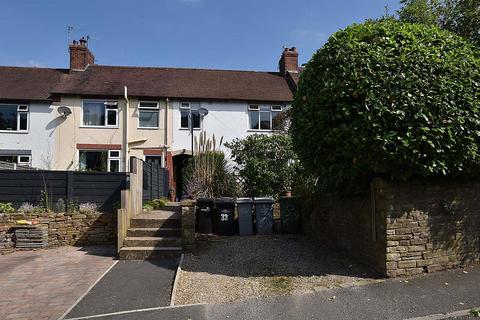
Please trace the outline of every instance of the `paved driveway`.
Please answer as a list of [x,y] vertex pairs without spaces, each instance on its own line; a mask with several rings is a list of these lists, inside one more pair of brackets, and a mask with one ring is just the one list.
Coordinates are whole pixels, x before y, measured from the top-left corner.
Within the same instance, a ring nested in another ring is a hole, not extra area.
[[18,319],[27,320],[32,319],[39,320],[56,319],[69,309],[106,270],[114,264],[114,248],[102,246],[82,247],[63,247],[56,249],[18,252],[0,256],[0,319]]

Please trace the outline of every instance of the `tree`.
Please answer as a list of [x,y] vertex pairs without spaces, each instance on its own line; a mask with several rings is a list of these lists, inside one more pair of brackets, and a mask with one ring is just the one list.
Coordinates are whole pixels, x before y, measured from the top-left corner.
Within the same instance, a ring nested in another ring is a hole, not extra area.
[[398,12],[400,20],[404,22],[419,23],[429,25],[435,25],[469,39],[480,46],[480,0],[401,0],[402,7]]
[[282,192],[291,191],[293,181],[296,170],[297,162],[297,157],[293,151],[292,142],[290,136],[282,134],[277,134],[273,135],[251,135],[244,139],[235,139],[230,143],[226,143],[226,146],[231,149],[231,156],[235,163],[235,168],[239,175],[243,181],[245,191],[247,196],[277,196]]
[[400,23],[395,19],[354,25],[334,34],[307,64],[301,77],[291,112],[292,116],[291,130],[295,149],[306,171],[319,179],[320,185],[336,191],[354,191],[353,187],[365,188],[364,184],[377,175],[403,179],[413,176],[458,175],[462,174],[477,175],[480,170],[480,64],[478,48],[469,42],[449,32],[425,25]]

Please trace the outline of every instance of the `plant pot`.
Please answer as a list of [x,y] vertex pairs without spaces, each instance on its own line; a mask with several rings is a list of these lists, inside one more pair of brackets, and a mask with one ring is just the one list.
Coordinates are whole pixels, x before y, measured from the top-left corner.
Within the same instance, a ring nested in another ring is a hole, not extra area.
[[291,197],[292,196],[292,192],[290,191],[285,191],[283,195],[283,196],[287,197]]

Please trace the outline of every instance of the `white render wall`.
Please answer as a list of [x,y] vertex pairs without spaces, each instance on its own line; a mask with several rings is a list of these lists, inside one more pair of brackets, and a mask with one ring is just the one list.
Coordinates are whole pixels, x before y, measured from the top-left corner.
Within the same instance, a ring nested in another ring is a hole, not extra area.
[[29,131],[25,133],[15,132],[0,132],[0,149],[31,150],[32,160],[31,166],[49,170],[49,165],[53,164],[54,158],[53,152],[55,145],[55,136],[54,131],[56,127],[54,108],[48,103],[36,103],[29,103]]
[[[218,144],[218,142],[222,136],[223,138],[223,145],[220,149],[225,152],[227,158],[230,153],[228,148],[224,145],[225,142],[230,142],[236,138],[244,138],[251,134],[265,134],[270,132],[268,131],[249,130],[248,105],[250,104],[246,102],[206,102],[202,101],[199,106],[208,110],[208,115],[203,118],[203,130],[210,139],[214,133]],[[172,123],[173,135],[172,150],[173,152],[185,149],[189,151],[191,148],[191,139],[189,129],[180,129],[180,123],[181,117],[180,108],[181,102],[192,102],[187,100],[180,101],[172,101],[171,104],[173,125]],[[194,130],[194,136],[199,137],[200,129]]]

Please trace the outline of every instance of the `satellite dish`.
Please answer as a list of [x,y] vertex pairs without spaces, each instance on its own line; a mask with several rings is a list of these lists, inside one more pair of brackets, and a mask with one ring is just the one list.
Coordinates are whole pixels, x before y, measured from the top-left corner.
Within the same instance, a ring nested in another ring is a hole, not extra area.
[[201,108],[197,111],[199,111],[199,113],[202,117],[208,115],[208,110],[205,108]]
[[58,112],[64,117],[66,117],[72,113],[72,111],[67,107],[63,106],[58,108]]

